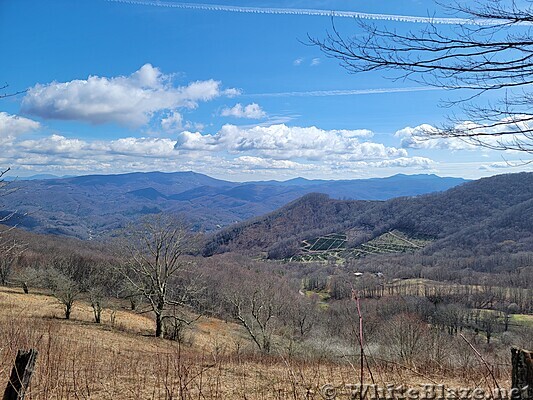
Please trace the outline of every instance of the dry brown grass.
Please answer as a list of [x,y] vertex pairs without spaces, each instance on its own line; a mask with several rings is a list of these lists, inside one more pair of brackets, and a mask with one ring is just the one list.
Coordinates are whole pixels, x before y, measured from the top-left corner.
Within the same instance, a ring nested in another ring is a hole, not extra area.
[[[15,289],[0,288],[0,387],[6,382],[17,348],[38,348],[39,356],[28,399],[321,399],[319,388],[326,383],[357,383],[358,373],[347,362],[320,361],[306,362],[281,356],[259,357],[250,351],[251,347],[239,326],[215,319],[201,318],[192,332],[192,346],[180,346],[174,342],[149,337],[152,327],[151,318],[121,309],[116,312],[115,326],[110,325],[110,311],[105,312],[102,325],[93,324],[90,306],[78,302],[73,312],[73,321],[63,321],[61,307],[53,298],[43,294],[23,294]],[[442,383],[443,377],[438,374],[425,374],[396,365],[375,367],[374,374],[378,383],[411,384],[428,383],[430,378]],[[446,375],[446,383],[453,386],[483,384],[480,371],[472,371],[469,379],[462,370]],[[503,377],[502,386],[506,386],[507,377]]]

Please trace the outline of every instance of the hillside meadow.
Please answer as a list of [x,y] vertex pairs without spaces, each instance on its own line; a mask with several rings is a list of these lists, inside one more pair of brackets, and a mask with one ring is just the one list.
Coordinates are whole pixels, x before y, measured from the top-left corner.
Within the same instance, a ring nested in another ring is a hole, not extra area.
[[[187,340],[182,344],[150,336],[153,323],[148,316],[132,313],[117,303],[114,311],[107,310],[100,325],[93,323],[90,306],[82,302],[76,303],[71,321],[61,319],[62,309],[55,299],[44,293],[23,294],[20,289],[0,288],[0,382],[7,382],[8,373],[17,348],[38,348],[39,355],[28,399],[322,399],[321,386],[330,383],[340,385],[358,383],[359,377],[358,367],[354,366],[358,357],[350,356],[338,359],[307,360],[285,354],[258,355],[254,350],[239,325],[213,318],[202,317],[187,333]],[[412,366],[370,360],[373,378],[377,384],[387,384],[416,386],[433,382],[453,387],[476,387],[493,385],[482,365],[476,362],[468,371],[463,368],[434,371],[424,366]],[[501,387],[510,387],[510,371],[509,360],[500,360],[501,364],[493,368]]]

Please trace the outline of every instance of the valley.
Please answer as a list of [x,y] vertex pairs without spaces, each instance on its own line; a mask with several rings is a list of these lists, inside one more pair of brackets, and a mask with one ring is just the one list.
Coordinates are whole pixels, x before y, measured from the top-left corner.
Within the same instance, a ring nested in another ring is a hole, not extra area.
[[[135,189],[128,177],[85,177],[77,183],[88,191],[71,196],[72,183],[48,182],[39,191],[51,186],[55,196],[77,205],[72,215],[91,216],[110,189],[98,187],[104,179],[112,189],[122,186],[127,195],[146,200],[145,208],[159,202],[158,209],[141,215],[126,213],[128,220],[114,220],[119,230],[79,239],[69,231],[42,232],[45,213],[14,216],[10,224],[34,217],[35,225],[4,226],[0,232],[2,257],[0,264],[0,341],[10,344],[1,348],[0,379],[7,373],[13,352],[20,347],[34,347],[41,353],[31,394],[34,399],[63,398],[70,392],[79,397],[110,398],[286,398],[322,399],[326,385],[362,381],[353,367],[364,358],[367,374],[373,374],[376,384],[417,387],[430,380],[452,387],[482,387],[487,391],[494,391],[494,383],[478,380],[486,368],[471,347],[490,365],[493,376],[502,388],[510,386],[509,346],[533,348],[533,250],[531,214],[533,173],[496,176],[466,183],[439,192],[382,200],[337,200],[323,193],[307,193],[274,211],[204,233],[164,209],[179,196],[171,194],[174,176],[161,176],[156,190]],[[179,197],[193,203],[196,194],[212,196],[219,182],[209,182],[212,187],[188,188]],[[233,192],[243,198],[257,200],[258,193],[274,193],[267,187],[259,191],[238,184]],[[69,220],[62,203],[49,206],[60,223]],[[205,218],[216,221],[217,208],[204,212]],[[91,204],[95,209],[85,215],[82,204]],[[26,192],[18,190],[4,197],[21,196]],[[164,289],[151,283],[158,280],[165,283]],[[359,314],[363,319],[363,331],[359,331]],[[361,334],[366,343],[361,352]]]
[[432,175],[394,176],[387,178],[367,179],[347,181],[327,181],[298,179],[294,180],[237,183],[215,179],[205,175],[191,172],[164,173],[153,172],[116,175],[98,175],[64,178],[21,180],[11,181],[10,186],[15,189],[11,195],[2,199],[3,205],[0,215],[15,214],[8,222],[35,232],[62,235],[86,239],[101,238],[121,229],[145,215],[164,212],[182,215],[197,230],[207,232],[216,231],[222,227],[270,212],[308,193],[317,192],[327,193],[335,198],[382,200],[400,196],[412,196],[437,191],[442,191],[466,181],[458,178],[443,178]]

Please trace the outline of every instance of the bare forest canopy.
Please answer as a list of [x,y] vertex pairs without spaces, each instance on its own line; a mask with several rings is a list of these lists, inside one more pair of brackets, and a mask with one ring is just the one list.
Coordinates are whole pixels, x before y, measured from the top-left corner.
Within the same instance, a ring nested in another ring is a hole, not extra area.
[[[207,244],[205,254],[209,255],[231,251],[263,254],[272,259],[290,259],[304,256],[310,252],[330,251],[329,255],[340,250],[361,249],[385,245],[392,249],[395,245],[399,253],[403,249],[423,254],[435,254],[488,255],[500,252],[511,253],[533,250],[533,173],[519,173],[486,178],[464,184],[444,192],[414,197],[397,198],[386,201],[349,201],[332,199],[323,194],[309,194],[268,215],[228,227],[212,235]],[[350,252],[344,254],[349,258]]]

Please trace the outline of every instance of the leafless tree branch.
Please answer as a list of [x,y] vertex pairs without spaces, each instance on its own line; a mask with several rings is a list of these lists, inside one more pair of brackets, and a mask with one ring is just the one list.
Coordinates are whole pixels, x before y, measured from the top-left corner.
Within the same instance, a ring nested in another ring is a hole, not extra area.
[[[417,31],[394,30],[363,22],[358,23],[364,34],[351,36],[341,33],[333,21],[331,31],[323,38],[308,37],[309,44],[316,46],[328,56],[337,60],[350,73],[383,71],[391,73],[391,78],[397,80],[409,79],[425,85],[435,86],[450,90],[461,90],[463,96],[459,101],[448,102],[448,106],[461,106],[465,115],[478,125],[474,127],[460,124],[461,120],[449,119],[453,121],[430,135],[448,138],[460,138],[472,144],[498,150],[512,150],[533,154],[533,125],[531,112],[533,75],[533,38],[531,28],[533,21],[533,2],[529,1],[525,5],[499,0],[487,0],[469,5],[457,4],[445,7],[450,11],[469,17],[470,21],[478,19],[489,20],[491,24],[465,25],[443,28],[431,23]],[[496,104],[481,104],[482,96],[488,92],[498,92],[501,100]]]

